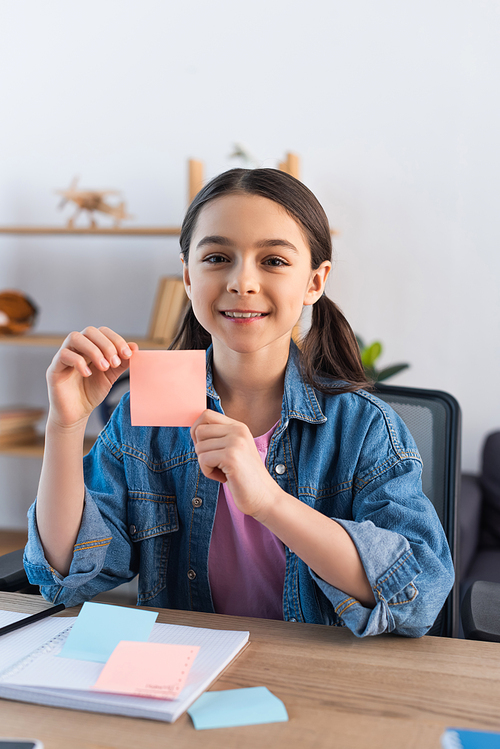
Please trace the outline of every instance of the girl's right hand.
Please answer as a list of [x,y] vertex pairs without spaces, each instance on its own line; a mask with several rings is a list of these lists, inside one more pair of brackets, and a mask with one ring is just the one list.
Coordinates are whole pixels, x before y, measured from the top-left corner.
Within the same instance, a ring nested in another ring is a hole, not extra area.
[[49,419],[60,427],[69,428],[76,426],[87,420],[91,413],[106,397],[115,381],[128,367],[133,351],[138,350],[137,344],[127,342],[110,328],[104,327],[96,328],[92,326],[80,332],[72,332],[66,339],[54,358],[47,372],[47,378],[50,406]]

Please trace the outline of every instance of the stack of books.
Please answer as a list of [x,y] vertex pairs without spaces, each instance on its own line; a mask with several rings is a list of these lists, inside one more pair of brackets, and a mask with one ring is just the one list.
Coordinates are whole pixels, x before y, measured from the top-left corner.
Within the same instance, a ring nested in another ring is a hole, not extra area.
[[176,335],[186,305],[188,300],[181,277],[163,277],[159,279],[158,288],[149,328],[148,337],[152,340],[164,343],[168,346]]
[[45,414],[45,409],[30,407],[17,406],[0,408],[0,446],[7,445],[22,444],[33,441],[37,436],[36,424]]

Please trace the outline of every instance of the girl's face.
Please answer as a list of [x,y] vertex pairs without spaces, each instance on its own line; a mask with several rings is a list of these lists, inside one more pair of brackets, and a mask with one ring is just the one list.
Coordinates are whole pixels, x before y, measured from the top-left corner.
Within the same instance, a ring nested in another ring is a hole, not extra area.
[[331,263],[325,261],[317,270],[311,270],[311,253],[300,225],[278,204],[264,197],[245,194],[232,194],[212,200],[200,211],[191,242],[188,262],[183,269],[186,291],[192,303],[194,313],[200,323],[212,336],[215,348],[221,345],[239,353],[250,353],[279,343],[287,353],[292,330],[300,316],[303,306],[313,304],[322,294]]

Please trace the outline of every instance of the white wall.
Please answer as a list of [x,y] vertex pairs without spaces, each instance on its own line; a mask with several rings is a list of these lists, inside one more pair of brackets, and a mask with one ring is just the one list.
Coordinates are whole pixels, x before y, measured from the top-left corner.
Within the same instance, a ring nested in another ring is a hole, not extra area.
[[[58,212],[54,189],[65,187],[78,174],[84,187],[121,187],[138,224],[179,224],[186,206],[186,160],[192,156],[204,159],[209,177],[237,163],[228,158],[235,141],[243,142],[265,166],[275,166],[287,149],[302,155],[304,181],[319,196],[340,236],[336,240],[336,271],[329,292],[340,303],[356,331],[370,341],[379,337],[385,344],[384,364],[408,360],[412,368],[393,382],[447,390],[456,395],[463,409],[463,467],[477,470],[481,442],[487,431],[500,427],[500,401],[495,380],[500,367],[498,286],[500,265],[498,213],[500,159],[498,98],[500,6],[496,0],[420,0],[419,4],[392,0],[308,0],[254,0],[245,7],[226,0],[175,3],[158,0],[87,0],[86,4],[51,0],[0,0],[0,224],[63,223],[69,214]],[[40,303],[39,330],[61,332],[91,324],[107,324],[134,335],[145,334],[157,278],[178,268],[176,239],[0,237],[0,289],[18,287]],[[0,405],[18,402],[46,404],[44,373],[54,351],[0,347]],[[21,526],[36,487],[40,461],[0,458],[0,527]]]

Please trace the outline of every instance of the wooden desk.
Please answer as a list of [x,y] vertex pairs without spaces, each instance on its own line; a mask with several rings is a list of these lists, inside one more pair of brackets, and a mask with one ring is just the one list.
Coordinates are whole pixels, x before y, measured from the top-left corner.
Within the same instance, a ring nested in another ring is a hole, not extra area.
[[[236,728],[196,731],[186,713],[173,724],[74,711],[0,700],[0,736],[33,736],[43,741],[46,749],[162,749],[166,747],[216,749],[278,749],[286,747],[290,749],[440,749],[439,737],[446,726],[473,727],[500,731],[500,646],[496,644],[427,637],[416,640],[387,636],[358,640],[347,630],[312,625],[259,620],[198,613],[161,610],[158,621],[188,625],[249,630],[251,644],[217,681],[213,688],[220,689],[265,685],[286,704],[290,722]],[[32,613],[48,606],[40,598],[0,592],[0,608]]]

